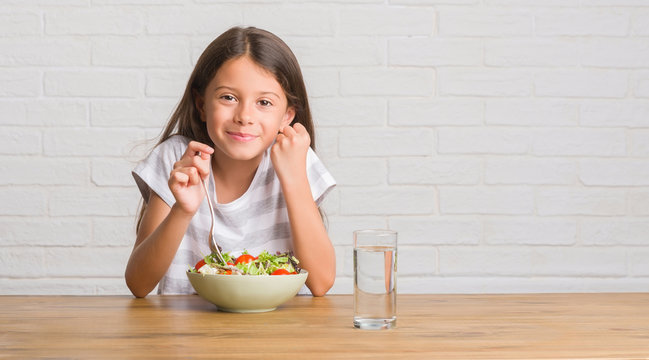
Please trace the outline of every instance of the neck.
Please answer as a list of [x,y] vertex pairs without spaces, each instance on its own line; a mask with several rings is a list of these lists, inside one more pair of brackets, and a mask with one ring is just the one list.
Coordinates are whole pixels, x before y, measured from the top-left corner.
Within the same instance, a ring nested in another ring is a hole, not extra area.
[[228,203],[240,198],[247,190],[253,181],[257,169],[263,157],[263,154],[249,160],[236,160],[229,157],[224,154],[217,151],[213,154],[212,161],[213,175],[216,187],[217,198],[219,203]]

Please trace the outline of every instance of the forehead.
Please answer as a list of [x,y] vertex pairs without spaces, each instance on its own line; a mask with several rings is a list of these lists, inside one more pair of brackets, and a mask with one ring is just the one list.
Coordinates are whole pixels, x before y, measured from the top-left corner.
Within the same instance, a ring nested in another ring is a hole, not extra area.
[[218,86],[228,86],[243,91],[250,91],[259,92],[268,91],[283,92],[281,86],[272,73],[259,65],[246,56],[228,60],[221,66],[212,80],[211,85]]

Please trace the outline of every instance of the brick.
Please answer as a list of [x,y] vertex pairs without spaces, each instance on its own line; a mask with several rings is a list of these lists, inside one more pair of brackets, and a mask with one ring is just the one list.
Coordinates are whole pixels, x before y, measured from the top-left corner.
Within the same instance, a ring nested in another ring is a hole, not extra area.
[[298,59],[301,66],[363,66],[380,65],[384,63],[385,46],[383,41],[379,41],[379,38],[356,37],[339,39],[335,38],[307,37],[293,37],[285,40]]
[[438,70],[438,90],[440,95],[481,96],[489,97],[496,96],[514,97],[515,96],[527,96],[531,95],[532,89],[532,73],[528,71],[516,69],[470,68],[443,68]]
[[90,9],[70,9],[49,11],[45,13],[45,30],[46,34],[57,35],[130,35],[142,33],[143,28],[143,22],[140,15],[136,12],[119,11],[100,8],[92,8]]
[[573,126],[577,125],[578,104],[573,102],[569,102],[562,100],[547,100],[543,99],[523,100],[501,100],[487,100],[485,110],[485,122],[490,125],[540,126]]
[[496,247],[485,248],[465,247],[445,247],[439,249],[439,259],[440,273],[444,275],[476,275],[485,276],[489,275],[510,276],[555,276],[559,277],[580,276],[593,276],[618,277],[626,275],[625,251],[621,249],[609,248],[605,249],[591,248],[562,248],[558,252],[556,247],[538,247],[530,248]]
[[586,66],[603,67],[645,68],[649,62],[649,40],[640,38],[614,39],[616,38],[604,39],[599,38],[597,39],[588,39],[584,40],[581,46],[581,50],[582,64]]
[[44,144],[44,154],[50,156],[117,156],[119,157],[128,155],[131,150],[138,142],[143,140],[143,133],[129,129],[65,128],[60,129],[52,128],[45,131],[43,140]]
[[[649,257],[649,250],[645,249],[633,249],[629,251],[628,255],[629,267],[629,271],[630,275],[635,276],[649,276],[649,263],[647,260]],[[642,280],[646,282],[646,278]]]
[[413,158],[393,158],[389,159],[389,184],[396,184],[430,185],[443,184],[464,185],[473,184],[478,184],[481,180],[481,176],[482,164],[481,160],[473,158],[469,159],[460,157],[447,158],[427,157],[415,157]]
[[[437,273],[437,249],[432,247],[416,246],[399,246],[397,253],[397,259],[398,267],[397,272],[398,276],[420,276],[433,275]],[[403,259],[407,259],[407,261],[399,261],[399,258]]]
[[179,71],[170,70],[158,71],[156,70],[147,72],[146,77],[146,82],[145,93],[147,97],[168,97],[173,98],[175,102],[183,96],[186,86],[192,72],[188,69],[187,71],[183,70]]
[[302,69],[304,79],[309,97],[320,97],[337,96],[340,85],[338,71],[330,69],[310,68]]
[[327,218],[329,238],[335,246],[353,246],[353,232],[358,230],[373,229],[382,229],[387,228],[387,221],[385,217],[379,216],[328,216]]
[[117,100],[107,99],[105,100],[93,100],[91,103],[91,113],[90,122],[92,126],[107,127],[160,127],[164,125],[170,117],[173,112],[177,102],[170,100],[150,100],[146,99],[130,100]]
[[32,38],[21,37],[17,38],[8,38],[0,39],[0,48],[4,50],[0,54],[0,65],[9,66],[18,66],[23,67],[27,65],[58,66],[85,66],[90,65],[91,53],[90,40],[71,38],[61,39],[45,37],[41,38]]
[[399,126],[432,126],[447,125],[451,126],[458,125],[477,125],[483,122],[484,105],[482,101],[469,99],[449,99],[431,98],[429,99],[390,99],[388,108],[389,124]]
[[74,96],[83,97],[136,97],[141,95],[143,91],[143,81],[141,75],[135,72],[129,71],[122,71],[88,70],[76,71],[65,70],[61,71],[49,71],[44,74],[44,82],[45,94],[51,96],[59,96],[70,97]]
[[12,157],[0,157],[0,185],[81,185],[86,184],[89,176],[89,171],[86,159],[44,158],[39,158],[19,156]]
[[98,186],[130,186],[134,184],[134,181],[131,175],[131,172],[136,164],[123,158],[93,158],[91,165],[92,167],[92,183]]
[[587,36],[592,35],[615,36],[626,36],[630,25],[630,17],[628,13],[607,9],[579,9],[577,10],[549,10],[535,13],[535,34],[541,36]]
[[339,29],[341,35],[368,35],[372,36],[381,35],[387,35],[391,36],[400,35],[405,35],[409,36],[418,35],[429,35],[433,33],[435,22],[435,13],[432,9],[426,8],[416,8],[389,6],[374,6],[352,7],[342,7],[340,14],[340,20]]
[[336,260],[337,276],[353,276],[354,267],[353,262],[353,248],[350,246],[335,246],[336,256]]
[[591,186],[595,186],[599,185],[604,186],[645,186],[649,185],[649,159],[638,160],[604,159],[586,159],[580,161],[580,174],[579,178],[584,185]]
[[462,5],[477,4],[481,1],[477,0],[390,0],[389,3],[392,4],[415,5]]
[[6,101],[0,101],[0,114],[3,114],[0,117],[0,125],[26,125],[27,109],[27,103],[24,101],[16,101],[8,100]]
[[450,217],[406,216],[395,216],[389,218],[389,227],[394,230],[398,231],[398,243],[408,245],[476,245],[481,241],[482,235],[482,223],[478,220]]
[[365,157],[390,156],[427,155],[432,155],[432,150],[433,132],[429,129],[409,129],[369,128],[365,129],[361,128],[348,128],[339,135],[339,152],[341,157],[352,157],[356,156]]
[[645,11],[634,11],[631,20],[631,35],[641,36],[645,36],[649,35],[649,11],[643,10]]
[[18,246],[28,244],[33,247],[40,246],[79,246],[88,244],[91,237],[91,222],[83,219],[52,219],[47,217],[12,218],[8,217],[0,220],[0,228],[3,232],[0,236],[0,242],[4,246]]
[[[82,275],[85,277],[114,277],[123,276],[126,265],[130,255],[131,249],[127,247],[54,247],[44,249],[44,260],[46,273],[50,276],[58,277],[65,276],[77,276]],[[80,275],[80,269],[84,272]]]
[[135,215],[140,197],[139,193],[135,187],[129,188],[93,188],[67,187],[58,189],[50,195],[49,208],[49,214],[54,217],[63,216],[131,216]]
[[242,6],[224,5],[219,5],[218,7],[208,6],[203,6],[189,7],[185,6],[180,8],[176,7],[167,9],[148,11],[145,17],[145,26],[148,34],[159,35],[171,35],[186,34],[190,35],[203,34],[213,35],[220,34],[227,30],[231,27],[243,23]]
[[319,127],[337,127],[353,125],[354,126],[382,126],[386,124],[387,114],[387,105],[384,99],[355,97],[353,98],[315,98],[310,101],[311,112]]
[[522,154],[528,152],[530,144],[530,132],[518,129],[479,127],[466,128],[456,127],[439,128],[437,132],[438,140],[438,153],[443,154],[483,154],[487,153],[498,154]]
[[649,156],[649,129],[639,129],[631,132],[631,156]]
[[558,70],[556,71],[541,71],[536,73],[534,81],[535,95],[540,96],[569,97],[585,97],[620,98],[626,96],[628,85],[628,77],[626,73],[621,71],[605,70],[572,70],[570,71]]
[[336,187],[329,192],[320,205],[320,209],[324,212],[325,216],[333,215],[331,216],[339,215],[340,211],[340,202],[339,189]]
[[93,65],[117,66],[126,67],[186,67],[190,65],[190,59],[189,50],[185,39],[176,39],[169,37],[162,39],[125,39],[121,37],[103,38],[94,42],[92,52],[92,61]]
[[486,4],[490,5],[511,6],[530,6],[553,7],[575,7],[579,5],[579,0],[548,0],[540,2],[536,0],[486,0]]
[[323,161],[327,164],[331,161],[337,161],[338,153],[338,128],[322,128],[317,126],[318,123],[316,118],[315,140],[316,144],[316,152],[318,156]]
[[381,215],[432,214],[436,207],[435,190],[429,187],[414,186],[402,187],[393,186],[389,187],[374,188],[362,187],[339,187],[341,212],[342,215]]
[[586,101],[581,104],[580,109],[580,124],[584,126],[609,127],[649,127],[649,104],[644,100],[624,100],[620,101]]
[[534,132],[532,143],[532,153],[536,155],[549,156],[561,155],[566,156],[623,156],[626,152],[626,136],[624,130],[614,129],[545,129]]
[[20,96],[31,97],[38,96],[42,93],[41,76],[40,72],[36,70],[10,69],[4,68],[6,69],[0,69],[0,96],[5,97],[13,97]]
[[389,65],[424,66],[480,66],[483,62],[483,48],[481,40],[467,39],[459,39],[419,38],[394,38],[389,40],[388,48],[389,60]]
[[12,154],[23,155],[38,154],[42,153],[42,133],[40,129],[13,127],[0,127],[0,154]]
[[[244,8],[243,15],[244,23],[268,30],[281,37],[289,35],[307,36],[312,35],[319,36],[334,35],[334,24],[330,19],[335,17],[334,13],[335,8],[331,7],[315,5],[305,5],[301,6],[293,5],[281,5],[274,4],[270,5],[259,5]],[[286,14],[291,14],[290,18],[286,18]]]
[[387,69],[349,69],[341,70],[340,79],[340,93],[343,95],[359,95],[364,96],[385,95],[408,96],[428,96],[433,94],[434,88],[434,71],[427,69],[393,68]]
[[0,33],[4,36],[15,36],[34,35],[38,35],[42,33],[43,27],[40,14],[36,12],[11,11],[9,12],[0,14]]
[[3,266],[0,269],[0,277],[10,277],[31,278],[44,276],[46,273],[43,262],[44,258],[44,251],[42,248],[32,247],[10,247],[4,248],[0,252],[0,262]]
[[649,6],[646,1],[642,0],[582,0],[582,4],[586,6]]
[[534,192],[532,188],[519,186],[499,187],[491,186],[487,188],[471,186],[448,186],[446,187],[439,187],[439,193],[440,213],[445,215],[448,214],[482,214],[527,215],[532,214],[534,210]]
[[174,4],[181,4],[185,3],[185,0],[92,0],[93,4],[102,5],[153,5]]
[[25,125],[66,127],[69,126],[84,126],[88,124],[88,107],[86,102],[82,101],[62,99],[40,99],[36,102],[30,102],[26,114]]
[[625,215],[626,211],[626,207],[625,192],[620,189],[614,189],[574,188],[542,188],[537,191],[537,211],[539,215],[546,216],[569,215],[613,216],[618,215]]
[[468,8],[464,9],[458,8],[450,8],[440,10],[438,16],[438,26],[440,35],[451,36],[474,36],[478,37],[495,36],[524,36],[532,34],[533,20],[532,13],[526,10],[502,9],[482,9]]
[[361,186],[384,185],[387,183],[387,168],[385,159],[339,159],[332,162],[327,165],[328,170],[332,173],[338,184],[346,186]]
[[551,219],[527,218],[517,218],[487,219],[484,224],[485,238],[486,243],[492,245],[575,245],[577,237],[577,221],[568,219]]
[[502,39],[486,40],[485,45],[485,64],[489,66],[509,67],[514,66],[536,66],[549,67],[576,66],[580,64],[579,47],[579,43],[573,39],[538,39],[523,38],[519,39]]
[[517,158],[487,159],[485,163],[485,184],[513,184],[554,185],[570,185],[575,184],[577,177],[577,164],[575,161],[562,159],[547,159],[529,158]]
[[627,194],[627,198],[629,213],[631,215],[649,215],[649,192],[642,190],[630,190]]
[[642,72],[637,75],[637,77],[634,82],[634,95],[637,97],[641,97],[645,98],[649,97],[649,72]]
[[3,204],[0,208],[0,216],[38,216],[47,214],[48,192],[40,188],[17,186],[11,187],[0,187],[0,204]]
[[588,245],[609,246],[621,245],[642,246],[647,245],[647,235],[649,232],[649,223],[644,219],[625,218],[627,219],[604,218],[606,219],[584,219],[581,223],[581,236],[582,244]]
[[99,218],[95,217],[92,222],[93,227],[92,229],[91,244],[94,246],[109,247],[127,247],[131,246],[135,243],[136,233],[135,228],[136,222],[136,218],[132,216],[126,217],[117,217]]

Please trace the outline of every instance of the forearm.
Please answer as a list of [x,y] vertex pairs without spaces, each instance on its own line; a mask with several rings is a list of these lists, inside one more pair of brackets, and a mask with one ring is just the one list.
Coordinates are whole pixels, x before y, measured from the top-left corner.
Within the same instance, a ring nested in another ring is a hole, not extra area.
[[127,284],[132,293],[137,297],[143,297],[152,291],[167,271],[175,255],[187,228],[192,217],[173,207],[172,207],[167,215],[155,230],[140,242],[138,242],[132,253],[127,266],[125,276]]
[[335,278],[335,252],[327,233],[320,214],[312,196],[308,181],[306,177],[291,184],[283,184],[283,191],[286,202],[293,240],[293,245],[296,257],[300,260],[300,265],[309,272],[306,284],[315,296],[323,296],[333,285]]

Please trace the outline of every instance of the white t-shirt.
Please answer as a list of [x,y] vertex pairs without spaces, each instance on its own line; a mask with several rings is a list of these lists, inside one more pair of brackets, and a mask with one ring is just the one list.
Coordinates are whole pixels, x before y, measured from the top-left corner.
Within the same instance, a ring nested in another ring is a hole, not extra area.
[[[224,252],[229,252],[233,255],[237,255],[245,250],[254,255],[266,250],[272,253],[278,251],[284,252],[292,250],[291,231],[285,202],[279,180],[272,165],[269,148],[265,152],[250,186],[241,197],[227,204],[219,204],[216,194],[213,176],[209,176],[208,190],[215,208],[215,232],[216,240]],[[174,258],[167,272],[158,285],[158,294],[182,294],[195,293],[185,273],[190,267],[210,252],[208,238],[212,219],[205,199],[191,221]],[[190,139],[177,134],[157,146],[148,157],[139,163],[133,171],[133,176],[146,202],[149,198],[150,192],[154,192],[171,207],[175,203],[175,199],[167,184],[174,163],[178,161],[185,152]],[[307,175],[314,200],[318,206],[326,195],[335,186],[336,182],[310,147],[307,156]]]

